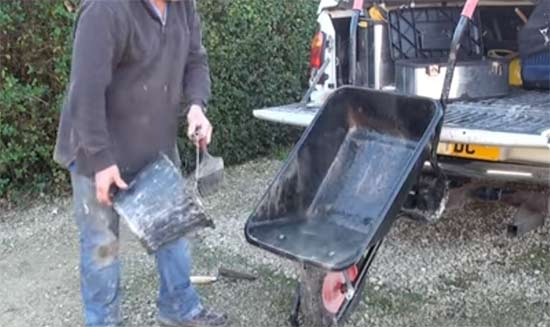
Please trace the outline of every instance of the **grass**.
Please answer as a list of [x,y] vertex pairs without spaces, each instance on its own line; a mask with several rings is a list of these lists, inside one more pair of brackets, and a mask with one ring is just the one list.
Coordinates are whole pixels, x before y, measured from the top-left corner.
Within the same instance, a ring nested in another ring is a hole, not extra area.
[[[200,294],[206,298],[212,303],[216,303],[221,307],[230,302],[235,302],[229,311],[231,316],[247,315],[246,319],[253,319],[254,315],[259,315],[260,311],[269,312],[269,316],[276,320],[273,324],[281,325],[281,320],[286,321],[291,308],[297,281],[277,272],[270,266],[263,264],[253,264],[246,257],[225,251],[213,250],[198,246],[194,250],[198,271],[205,273],[212,272],[221,265],[239,271],[255,274],[258,278],[255,282],[223,279],[215,286],[201,286],[197,288]],[[248,321],[242,320],[241,325],[252,326]],[[263,321],[255,326],[263,326],[269,322]],[[223,288],[231,288],[230,296]],[[224,294],[219,294],[220,290]],[[269,307],[261,310],[265,306]]]
[[478,272],[465,272],[455,277],[451,278],[444,276],[439,276],[444,286],[454,288],[465,290],[469,289],[473,284],[473,283],[481,281],[481,278]]
[[[441,326],[464,327],[510,327],[545,326],[542,322],[550,313],[550,302],[534,302],[526,297],[518,296],[494,299],[487,298],[483,303],[479,303],[474,306],[466,306],[462,303],[456,307],[448,307],[450,311],[444,312],[439,308],[438,299],[414,292],[400,289],[391,289],[387,287],[376,288],[372,285],[367,285],[366,292],[366,298],[362,308],[358,308],[356,312],[362,312],[368,316],[389,317],[394,321],[400,321],[399,326],[413,326],[432,327]],[[467,287],[480,277],[473,274],[468,274],[449,281],[453,286],[462,288]],[[426,320],[425,316],[432,316],[427,313],[433,310],[440,313],[434,320]],[[354,320],[358,319],[357,315]]]
[[271,156],[274,160],[285,161],[286,161],[292,150],[292,146],[286,145],[281,145],[276,147]]
[[[474,327],[509,327],[538,326],[550,312],[550,305],[548,301],[538,302],[521,295],[504,298],[490,297],[474,305],[468,301],[459,301],[454,305],[444,308],[438,304],[438,298],[400,288],[395,288],[367,283],[364,300],[355,311],[350,326],[355,326],[364,317],[377,317],[401,322],[399,326],[416,326],[429,327],[433,326]],[[256,273],[259,277],[258,282],[234,282],[226,279],[215,286],[200,287],[199,291],[209,302],[221,307],[234,297],[240,299],[230,311],[236,317],[244,322],[249,323],[254,320],[253,316],[263,308],[268,311],[268,317],[272,317],[276,320],[271,323],[262,318],[262,322],[269,326],[285,323],[289,313],[297,281],[275,271],[268,265],[254,264],[246,257],[226,251],[213,250],[199,244],[194,250],[198,273],[204,274],[211,273],[222,263],[229,268]],[[516,268],[528,271],[538,270],[546,274],[550,273],[549,260],[550,249],[539,246],[529,250],[527,254],[516,258]],[[452,278],[439,277],[443,287],[438,292],[450,296],[475,287],[481,276],[475,272],[463,272]],[[144,290],[142,286],[155,279],[152,272],[130,284],[130,292],[134,293],[134,288],[142,288],[141,292],[153,295],[156,290],[149,286]],[[426,316],[431,316],[433,320],[426,321]],[[434,310],[439,313],[435,315],[429,314]],[[225,294],[229,288],[232,295]]]
[[527,298],[518,296],[504,299],[495,300],[486,299],[484,303],[476,306],[474,310],[470,310],[467,315],[463,312],[450,320],[449,316],[433,321],[433,326],[440,326],[449,325],[449,321],[453,321],[451,326],[462,327],[507,327],[546,326],[546,324],[542,324],[545,314],[547,315],[550,309],[547,303],[538,302],[533,303]]
[[366,295],[365,304],[373,309],[378,310],[390,315],[405,315],[416,312],[421,308],[423,304],[429,302],[429,298],[427,298],[423,295],[418,293],[404,290],[396,290],[383,287],[378,288],[369,284],[366,287]]
[[523,270],[533,273],[534,271],[538,271],[542,273],[545,278],[550,278],[550,247],[542,245],[531,247],[525,254],[515,257],[512,262],[511,272],[515,272]]

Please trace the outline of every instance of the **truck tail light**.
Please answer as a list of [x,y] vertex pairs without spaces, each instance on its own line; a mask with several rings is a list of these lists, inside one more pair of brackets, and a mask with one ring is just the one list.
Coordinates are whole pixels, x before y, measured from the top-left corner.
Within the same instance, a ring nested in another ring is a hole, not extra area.
[[317,32],[314,36],[312,40],[311,46],[310,61],[310,68],[315,69],[320,69],[323,63],[324,59],[324,54],[326,39],[326,35],[322,32]]

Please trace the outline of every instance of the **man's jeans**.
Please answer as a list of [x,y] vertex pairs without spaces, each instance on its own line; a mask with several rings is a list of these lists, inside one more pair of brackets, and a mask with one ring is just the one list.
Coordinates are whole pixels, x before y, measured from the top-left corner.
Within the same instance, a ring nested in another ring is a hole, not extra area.
[[[120,325],[119,303],[120,299],[120,264],[118,256],[119,242],[119,218],[112,208],[100,205],[96,198],[95,184],[92,179],[72,173],[71,175],[76,219],[80,233],[80,257],[81,290],[84,306],[86,327],[111,327]],[[189,277],[191,266],[191,261],[186,240],[180,239],[161,248],[155,255],[160,282],[159,297],[157,303],[161,316],[174,321],[180,321],[189,320],[201,311],[202,307],[198,295],[191,285]]]

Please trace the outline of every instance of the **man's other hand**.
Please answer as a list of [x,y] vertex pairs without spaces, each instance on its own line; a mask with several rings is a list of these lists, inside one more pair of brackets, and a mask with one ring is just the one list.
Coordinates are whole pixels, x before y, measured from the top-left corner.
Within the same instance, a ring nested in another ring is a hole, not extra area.
[[95,174],[96,192],[96,196],[98,201],[103,205],[112,206],[112,202],[111,195],[109,191],[113,184],[118,188],[124,190],[128,188],[127,184],[124,181],[121,177],[119,169],[116,165],[113,165],[101,171],[100,171]]
[[213,128],[209,121],[206,117],[201,107],[197,105],[192,105],[187,115],[188,127],[188,136],[195,144],[197,146],[204,140],[207,142],[205,143],[210,145]]

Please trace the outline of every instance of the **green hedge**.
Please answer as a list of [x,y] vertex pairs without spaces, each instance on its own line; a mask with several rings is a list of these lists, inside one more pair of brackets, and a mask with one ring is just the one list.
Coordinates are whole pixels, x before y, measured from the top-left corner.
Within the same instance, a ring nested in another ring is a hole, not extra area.
[[[211,152],[223,155],[227,163],[232,164],[269,153],[275,147],[292,139],[287,128],[260,122],[252,118],[252,109],[296,100],[305,87],[307,75],[307,56],[310,37],[313,31],[317,2],[309,0],[277,1],[253,0],[197,0],[205,28],[205,44],[208,49],[213,83],[213,97],[210,105],[215,134]],[[0,197],[6,197],[18,190],[30,188],[41,191],[59,190],[68,185],[66,172],[59,168],[51,159],[56,134],[60,105],[67,82],[70,65],[71,36],[74,19],[73,9],[78,0],[0,1]],[[192,155],[188,146],[182,149],[184,158],[190,159]]]

